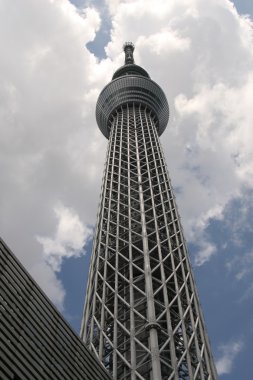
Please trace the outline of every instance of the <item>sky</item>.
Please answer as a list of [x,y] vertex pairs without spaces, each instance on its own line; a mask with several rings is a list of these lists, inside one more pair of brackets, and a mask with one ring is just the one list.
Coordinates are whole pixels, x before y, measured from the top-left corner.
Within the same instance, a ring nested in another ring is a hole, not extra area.
[[161,140],[177,201],[205,319],[220,379],[228,380],[248,379],[252,378],[253,326],[253,128],[253,4],[251,0],[127,0],[25,0],[15,1],[0,0],[0,233],[5,241],[76,331],[79,330],[105,158],[107,142],[96,125],[94,112],[97,98],[101,90],[111,79],[113,73],[124,61],[122,46],[126,40],[135,43],[135,59],[165,91],[170,107],[170,120]]

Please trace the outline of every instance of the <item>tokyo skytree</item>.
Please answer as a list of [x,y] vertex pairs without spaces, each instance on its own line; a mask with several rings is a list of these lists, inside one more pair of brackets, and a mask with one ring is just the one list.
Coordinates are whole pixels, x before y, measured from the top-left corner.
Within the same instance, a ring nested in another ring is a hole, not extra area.
[[110,83],[103,89],[97,101],[96,112],[97,123],[101,131],[109,141],[96,229],[91,260],[81,332],[81,337],[87,345],[97,356],[115,380],[216,380],[217,375],[206,331],[177,208],[159,138],[165,129],[169,118],[169,108],[165,94],[144,69],[134,63],[134,46],[130,41],[124,44],[125,64],[115,72]]

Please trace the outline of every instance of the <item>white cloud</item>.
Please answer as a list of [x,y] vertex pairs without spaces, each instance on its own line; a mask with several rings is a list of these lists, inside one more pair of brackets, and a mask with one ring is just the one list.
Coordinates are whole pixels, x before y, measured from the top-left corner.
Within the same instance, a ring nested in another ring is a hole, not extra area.
[[39,243],[43,245],[43,252],[46,258],[46,261],[54,271],[60,271],[63,258],[75,257],[79,257],[84,251],[85,246],[91,237],[92,235],[92,229],[89,228],[82,223],[77,213],[72,209],[66,207],[60,204],[53,208],[58,222],[56,233],[54,238],[44,237],[38,236],[37,239]]
[[52,269],[52,267],[45,262],[42,257],[41,259],[37,258],[36,263],[30,267],[29,271],[31,275],[35,278],[37,283],[50,298],[61,312],[64,310],[64,306],[65,290],[60,280],[56,277],[55,273]]
[[199,248],[199,249],[197,253],[194,258],[194,263],[196,266],[200,266],[204,264],[206,262],[210,260],[211,256],[213,256],[216,252],[217,250],[215,246],[209,242],[203,240],[198,244]]
[[242,254],[241,250],[239,250],[238,254],[229,261],[228,261],[226,265],[228,270],[231,272],[231,271],[235,272],[235,278],[239,281],[243,279],[250,274],[252,274],[253,270],[253,253],[252,251],[248,252]]
[[167,94],[171,110],[171,119],[162,140],[173,184],[179,191],[177,197],[185,231],[188,239],[199,245],[203,253],[197,253],[195,261],[200,265],[209,260],[216,249],[212,242],[208,243],[204,232],[212,219],[222,219],[226,205],[237,197],[243,197],[245,189],[253,187],[253,156],[252,149],[253,131],[251,127],[253,119],[251,100],[253,96],[253,83],[252,24],[249,18],[239,16],[231,2],[226,0],[222,1],[185,0],[164,2],[136,0],[130,3],[125,1],[117,2],[117,8],[109,1],[113,18],[111,40],[106,50],[114,60],[124,40],[134,40],[136,47],[136,61],[147,69],[153,79],[159,83]]
[[221,356],[216,362],[216,366],[218,374],[219,375],[229,374],[232,371],[234,362],[237,356],[242,350],[244,346],[242,340],[237,340],[239,341],[230,342],[221,346],[220,345]]
[[[243,291],[241,296],[238,301],[240,302],[249,301],[249,298],[252,298],[253,294],[253,284],[252,280],[253,268],[253,250],[244,252],[239,245],[238,250],[234,256],[227,261],[226,266],[228,273],[233,275],[238,282],[243,283]],[[242,245],[242,243],[239,239],[239,244]],[[247,226],[244,227],[247,229]],[[250,233],[252,234],[252,230]]]
[[[61,220],[70,221],[77,229],[77,233],[88,234],[85,225],[95,222],[97,200],[104,156],[105,141],[99,134],[95,125],[94,104],[99,90],[102,86],[98,78],[96,84],[93,71],[96,66],[96,58],[85,48],[85,44],[93,39],[100,25],[100,16],[95,9],[89,8],[78,11],[68,0],[40,0],[35,2],[26,1],[1,3],[0,21],[0,42],[2,47],[0,65],[0,185],[1,189],[0,208],[0,227],[1,235],[11,247],[49,296],[59,307],[63,307],[64,290],[55,273],[59,268],[62,256],[76,251],[77,236],[71,236],[67,242],[61,234],[63,228]],[[73,224],[73,215],[62,212],[59,227],[55,226],[56,221],[53,209],[58,201],[78,211],[80,221]],[[35,236],[52,236],[58,227],[55,238],[42,241],[49,252],[49,245],[58,244],[59,252],[51,254],[44,261],[42,248]],[[89,202],[94,193],[94,206]],[[101,72],[100,79],[105,76]],[[84,231],[80,231],[82,223]]]
[[[72,234],[66,241],[61,232],[61,220],[71,220],[81,235],[86,233],[86,225],[94,225],[105,155],[106,141],[96,126],[94,114],[97,96],[116,68],[123,63],[122,43],[130,39],[136,44],[135,61],[147,69],[151,76],[165,91],[171,107],[171,119],[162,141],[173,185],[178,189],[179,209],[188,240],[197,241],[202,252],[195,258],[199,265],[207,261],[215,251],[213,244],[207,241],[205,230],[211,219],[223,217],[224,208],[233,198],[244,195],[244,189],[253,186],[252,125],[253,120],[251,101],[253,92],[252,26],[250,20],[239,16],[229,0],[172,0],[167,2],[154,0],[116,1],[107,0],[112,20],[111,40],[106,48],[108,57],[99,62],[86,48],[85,44],[94,39],[101,23],[101,17],[93,7],[78,11],[68,0],[39,0],[35,3],[25,0],[20,2],[5,2],[1,4],[0,37],[1,50],[0,73],[0,169],[1,173],[0,226],[2,236],[55,302],[63,303],[64,291],[55,274],[63,257],[76,251],[75,244],[81,240]],[[79,217],[73,222],[72,214],[62,213],[57,222],[53,209],[58,201],[74,210]],[[43,246],[37,241],[36,236],[42,237]],[[45,263],[44,252],[50,252]]]

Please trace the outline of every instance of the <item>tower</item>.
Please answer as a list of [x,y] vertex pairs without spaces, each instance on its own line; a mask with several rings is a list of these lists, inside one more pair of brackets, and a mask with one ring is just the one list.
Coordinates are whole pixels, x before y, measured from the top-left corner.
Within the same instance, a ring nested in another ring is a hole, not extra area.
[[98,126],[109,141],[96,230],[90,268],[81,333],[82,338],[116,380],[194,380],[215,380],[217,377],[206,332],[177,209],[159,139],[167,124],[169,116],[169,110],[167,100],[161,88],[152,80],[144,69],[134,63],[133,53],[134,45],[128,41],[124,46],[125,56],[125,64],[114,73],[112,80],[102,91],[97,102],[96,115]]

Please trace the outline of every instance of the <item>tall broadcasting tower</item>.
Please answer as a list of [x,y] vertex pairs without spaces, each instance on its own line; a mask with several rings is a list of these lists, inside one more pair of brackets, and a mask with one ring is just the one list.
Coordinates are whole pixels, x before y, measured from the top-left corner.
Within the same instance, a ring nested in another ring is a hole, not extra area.
[[96,231],[90,269],[81,333],[83,339],[116,380],[188,380],[217,379],[216,373],[184,239],[179,216],[159,139],[166,127],[169,116],[168,104],[164,93],[143,68],[135,64],[133,56],[134,45],[128,41],[124,46],[125,56],[125,64],[114,73],[112,80],[102,91],[97,102],[96,115],[98,126],[109,142]]

